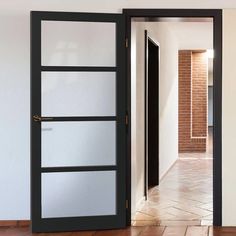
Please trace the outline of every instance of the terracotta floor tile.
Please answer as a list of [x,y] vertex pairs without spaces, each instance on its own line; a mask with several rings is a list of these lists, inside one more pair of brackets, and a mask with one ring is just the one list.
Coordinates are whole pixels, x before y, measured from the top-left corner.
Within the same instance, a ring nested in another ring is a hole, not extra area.
[[164,236],[184,236],[186,232],[187,228],[186,226],[175,226],[177,227],[173,226],[175,227],[166,227],[164,232],[163,235]]
[[213,225],[213,220],[201,220],[201,225],[204,226],[209,226]]
[[202,217],[202,220],[213,220],[213,214],[212,214]]
[[161,223],[156,220],[145,220],[147,221],[141,220],[136,220],[138,221],[133,221],[132,224],[132,226],[159,226],[160,224]]
[[139,212],[137,212],[135,218],[136,221],[141,220],[148,221],[155,220],[155,216],[150,215],[145,213]]
[[188,227],[186,232],[186,236],[208,236],[208,227],[206,226],[201,227],[199,226],[191,226],[189,227]]
[[161,226],[150,226],[146,227],[141,233],[140,236],[161,236],[163,233],[165,229],[165,227]]
[[[140,235],[140,233],[145,229],[142,227],[129,227],[129,228],[117,230],[104,230],[98,231],[93,234],[93,236],[136,236]],[[76,234],[75,236],[77,236]]]
[[[146,221],[148,226],[153,222],[156,226],[156,221],[163,225],[176,225],[180,222],[185,222],[184,225],[207,225],[211,223],[213,218],[212,202],[213,197],[212,190],[212,163],[213,165],[212,156],[212,150],[210,147],[206,153],[190,153],[180,154],[180,157],[176,163],[160,183],[160,185],[149,190],[148,196],[148,200],[141,203],[137,213],[132,219],[135,222],[134,225],[145,225]],[[212,143],[210,136],[209,143]],[[154,222],[152,216],[156,220]]]
[[201,225],[201,221],[199,220],[172,220],[166,221],[164,220],[160,222],[160,226],[199,226]]
[[174,208],[176,207],[172,207],[165,210],[167,210],[167,213],[174,215],[175,215],[175,219],[178,220],[195,220],[199,219],[199,216],[198,215],[187,212],[185,210]]
[[183,210],[192,214],[198,215],[198,216],[202,217],[207,216],[212,213],[212,210],[206,210],[198,207],[186,205],[178,205],[174,207],[181,210]]
[[212,212],[213,210],[213,203],[211,202],[209,203],[204,204],[197,206],[200,208],[208,210]]

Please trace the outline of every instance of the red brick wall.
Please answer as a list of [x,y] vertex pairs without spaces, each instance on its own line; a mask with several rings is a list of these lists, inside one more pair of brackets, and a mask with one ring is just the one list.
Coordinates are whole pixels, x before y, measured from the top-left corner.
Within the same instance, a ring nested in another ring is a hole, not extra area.
[[206,152],[207,123],[207,62],[205,56],[205,52],[200,52],[188,50],[180,50],[179,53],[179,152]]
[[192,54],[192,136],[195,137],[206,137],[207,135],[207,98],[208,100],[207,92],[207,88],[208,84],[207,77],[208,68],[207,65],[207,59],[205,51],[203,52],[199,52],[193,51]]

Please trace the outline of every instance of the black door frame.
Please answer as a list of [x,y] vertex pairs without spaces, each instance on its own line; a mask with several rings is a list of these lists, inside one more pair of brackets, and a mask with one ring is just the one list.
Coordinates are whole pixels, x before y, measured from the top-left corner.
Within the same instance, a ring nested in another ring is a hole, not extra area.
[[[213,25],[214,37],[213,41],[214,43],[214,51],[215,55],[213,73],[214,78],[213,97],[213,114],[214,118],[213,123],[214,127],[213,134],[213,201],[213,226],[222,226],[222,10],[220,9],[123,9],[126,19],[126,41],[131,43],[131,18],[136,17],[185,17],[189,18],[204,17],[209,17],[213,19],[214,27]],[[127,146],[127,198],[129,202],[127,213],[127,225],[131,225],[131,127],[130,124],[128,129]],[[131,117],[131,48],[129,45],[126,51],[127,69],[127,109],[129,116],[129,120]]]
[[149,104],[150,106],[149,99],[149,58],[150,60],[149,53],[149,43],[153,44],[157,49],[158,64],[157,71],[157,82],[156,87],[157,93],[155,98],[154,99],[157,97],[157,106],[155,106],[157,114],[157,119],[155,119],[157,123],[155,125],[157,126],[157,130],[151,128],[151,132],[154,132],[153,136],[154,135],[156,130],[157,139],[157,146],[155,146],[157,149],[157,161],[154,166],[151,166],[152,169],[155,170],[156,174],[155,179],[156,177],[155,184],[155,185],[159,185],[159,78],[160,56],[160,46],[159,42],[156,42],[149,34],[147,30],[145,30],[144,33],[145,42],[144,67],[144,84],[145,82],[144,89],[144,95],[145,99],[144,106],[145,115],[144,122],[144,137],[144,143],[145,141],[144,150],[145,154],[144,161],[144,194],[146,201],[148,197],[149,179],[149,169],[150,171],[149,158],[150,158],[149,151],[150,146],[149,145],[150,132],[149,128]]
[[[31,123],[31,210],[32,232],[47,232],[66,231],[83,230],[106,229],[121,228],[126,226],[126,180],[125,176],[126,172],[126,130],[127,126],[126,122],[127,118],[126,111],[126,83],[125,76],[126,76],[125,54],[125,28],[125,21],[123,14],[90,13],[33,11],[31,14],[31,115],[30,119]],[[64,121],[62,122],[79,121],[116,121],[116,164],[108,166],[79,166],[57,167],[41,167],[41,122],[45,121],[50,122]],[[113,116],[96,116],[50,117],[41,117],[41,72],[44,71],[69,71],[102,72],[116,72],[116,114]],[[41,193],[41,173],[56,172],[79,172],[82,171],[116,171],[116,215],[93,216],[46,218],[42,218]],[[51,21],[105,22],[116,23],[116,66],[111,67],[95,66],[45,66],[41,65],[41,21]]]

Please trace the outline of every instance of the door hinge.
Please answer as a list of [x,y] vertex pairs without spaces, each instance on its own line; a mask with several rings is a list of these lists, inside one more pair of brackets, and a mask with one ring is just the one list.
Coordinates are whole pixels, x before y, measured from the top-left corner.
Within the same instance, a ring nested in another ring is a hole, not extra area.
[[128,209],[129,205],[129,203],[127,199],[126,201],[126,209]]
[[127,37],[125,40],[125,47],[128,48],[129,46],[129,42]]
[[129,123],[129,118],[127,113],[125,117],[125,123],[127,127]]

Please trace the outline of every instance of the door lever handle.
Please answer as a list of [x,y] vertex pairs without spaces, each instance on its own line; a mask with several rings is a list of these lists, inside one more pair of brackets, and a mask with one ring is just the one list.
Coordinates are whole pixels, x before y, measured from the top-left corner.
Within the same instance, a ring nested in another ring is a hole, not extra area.
[[35,116],[34,114],[33,119],[35,122],[39,122],[43,120],[42,119],[40,116],[36,115]]
[[33,118],[34,121],[37,122],[46,121],[53,120],[53,118],[51,117],[41,117],[37,115],[34,115]]

